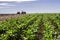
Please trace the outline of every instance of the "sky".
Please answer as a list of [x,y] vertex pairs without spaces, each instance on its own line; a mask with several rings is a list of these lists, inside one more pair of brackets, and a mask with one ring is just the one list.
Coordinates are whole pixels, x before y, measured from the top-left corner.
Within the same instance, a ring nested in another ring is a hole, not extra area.
[[12,0],[14,1],[10,0],[0,0],[0,14],[3,13],[15,13],[19,11],[21,12],[22,11],[26,11],[28,13],[50,13],[48,12],[55,13],[59,13],[60,11],[60,0]]

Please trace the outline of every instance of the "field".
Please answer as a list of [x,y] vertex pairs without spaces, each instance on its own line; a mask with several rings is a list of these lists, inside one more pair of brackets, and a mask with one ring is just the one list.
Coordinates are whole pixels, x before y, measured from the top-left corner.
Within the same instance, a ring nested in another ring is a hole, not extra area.
[[12,17],[10,19],[6,19],[2,21],[0,21],[0,40],[60,40],[60,14],[26,14],[22,16]]
[[22,14],[0,14],[0,21],[11,18],[12,17],[23,16]]

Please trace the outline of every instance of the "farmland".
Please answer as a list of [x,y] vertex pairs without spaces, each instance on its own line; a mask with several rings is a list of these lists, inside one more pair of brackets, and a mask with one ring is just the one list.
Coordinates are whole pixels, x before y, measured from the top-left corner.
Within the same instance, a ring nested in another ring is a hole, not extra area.
[[1,21],[0,22],[0,40],[60,40],[60,14],[26,14],[22,16],[12,17],[12,18]]
[[22,16],[24,15],[22,14],[0,14],[0,21],[7,19],[9,19],[13,17]]

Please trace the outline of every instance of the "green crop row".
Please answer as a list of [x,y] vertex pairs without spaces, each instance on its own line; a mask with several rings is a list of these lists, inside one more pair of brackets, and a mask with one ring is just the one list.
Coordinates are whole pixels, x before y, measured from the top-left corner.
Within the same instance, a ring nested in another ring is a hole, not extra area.
[[59,35],[60,29],[60,14],[26,14],[26,15],[15,17],[17,18],[12,18],[4,20],[5,21],[0,21],[0,40],[56,40],[58,36],[56,35]]

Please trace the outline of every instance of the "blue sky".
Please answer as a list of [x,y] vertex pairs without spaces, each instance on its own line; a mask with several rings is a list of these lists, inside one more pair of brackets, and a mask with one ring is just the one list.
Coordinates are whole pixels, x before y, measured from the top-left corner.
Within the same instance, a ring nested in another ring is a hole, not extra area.
[[25,11],[29,13],[41,13],[39,12],[43,13],[46,12],[44,13],[49,12],[55,12],[53,13],[57,12],[60,12],[60,0],[20,0],[16,1],[18,0],[12,0],[14,1],[10,0],[11,1],[5,0],[0,0],[0,13],[16,13],[18,11]]

